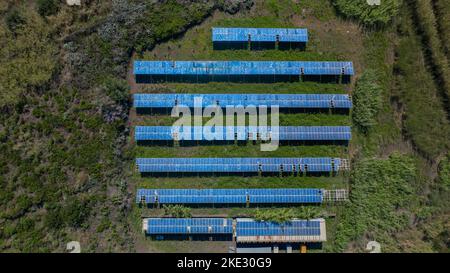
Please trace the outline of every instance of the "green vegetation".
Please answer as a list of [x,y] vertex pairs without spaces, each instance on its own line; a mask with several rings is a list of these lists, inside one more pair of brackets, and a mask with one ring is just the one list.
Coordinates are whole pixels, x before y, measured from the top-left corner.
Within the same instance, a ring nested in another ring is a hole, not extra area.
[[413,214],[410,209],[415,200],[414,186],[417,175],[417,170],[412,159],[406,156],[394,154],[385,160],[381,159],[367,159],[363,160],[357,164],[352,172],[351,180],[352,186],[351,197],[351,203],[345,207],[343,214],[338,219],[335,244],[336,250],[341,251],[345,249],[351,240],[358,240],[364,236],[377,241],[383,245],[383,251],[389,252],[394,251],[398,251],[398,245],[393,236],[409,226],[409,220]]
[[7,17],[7,29],[3,23],[0,27],[0,106],[12,103],[17,103],[21,95],[27,91],[40,88],[49,82],[56,68],[56,55],[57,49],[51,36],[49,27],[37,14],[31,11],[24,14],[25,9],[14,9]]
[[296,208],[284,208],[262,209],[256,209],[253,215],[253,218],[258,221],[270,221],[279,223],[283,223],[291,220],[296,218],[299,219],[307,219],[307,220],[316,218],[320,216],[320,212],[318,208],[312,207],[300,207]]
[[129,95],[129,88],[128,84],[125,80],[113,78],[107,78],[102,84],[101,86],[104,92],[114,101],[118,103],[124,103],[128,101]]
[[406,8],[402,12],[402,22],[398,25],[399,37],[399,43],[396,49],[396,53],[398,57],[395,67],[397,87],[394,91],[394,95],[400,99],[400,104],[404,104],[404,120],[403,125],[406,131],[406,135],[414,144],[419,151],[426,157],[431,159],[435,158],[446,151],[449,147],[450,126],[447,117],[445,107],[440,97],[437,84],[431,71],[424,65],[426,61],[421,49],[420,37],[417,36],[414,29],[410,11]]
[[[447,99],[450,98],[450,69],[448,59],[444,51],[444,45],[439,36],[439,31],[437,27],[438,23],[436,17],[432,1],[428,0],[421,1],[415,0],[413,5],[411,5],[412,11],[417,17],[418,29],[422,38],[424,49],[425,57],[430,59],[430,65],[439,84],[439,88],[443,90],[444,95]],[[450,109],[450,104],[446,106]]]
[[381,97],[382,91],[381,87],[378,83],[376,72],[372,70],[365,70],[360,79],[357,81],[355,90],[353,94],[354,107],[353,112],[353,118],[354,124],[358,126],[363,132],[366,132],[375,125],[376,125],[378,112],[381,108]]
[[46,16],[53,15],[57,13],[59,9],[59,2],[61,1],[55,0],[37,0],[37,5],[38,13],[42,16]]
[[450,190],[450,157],[448,156],[442,160],[439,165],[438,174],[439,174],[438,178],[438,182],[440,185],[448,190]]
[[6,25],[8,28],[12,33],[16,33],[16,29],[17,30],[25,23],[26,23],[25,19],[22,16],[18,9],[14,9],[8,13],[5,20],[6,20]]
[[339,12],[348,17],[353,18],[360,20],[363,24],[370,25],[385,25],[391,21],[392,17],[396,16],[402,4],[402,0],[382,0],[380,5],[369,5],[366,0],[332,0],[335,6]]
[[192,217],[191,210],[190,208],[180,205],[164,205],[163,207],[165,216],[169,216],[177,218],[190,218]]
[[434,10],[436,14],[437,24],[437,28],[442,42],[442,46],[445,53],[447,57],[448,61],[450,61],[450,24],[447,23],[450,21],[450,0],[437,0],[433,2],[434,4]]

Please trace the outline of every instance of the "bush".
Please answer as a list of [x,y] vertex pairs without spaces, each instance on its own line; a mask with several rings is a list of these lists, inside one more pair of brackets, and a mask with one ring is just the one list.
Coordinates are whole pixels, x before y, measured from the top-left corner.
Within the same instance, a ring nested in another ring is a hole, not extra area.
[[366,70],[358,81],[357,81],[355,90],[353,95],[354,107],[352,116],[354,123],[358,126],[361,131],[366,132],[372,127],[377,124],[377,115],[381,108],[382,100],[382,88],[377,82],[377,76],[375,70]]
[[64,221],[63,216],[61,212],[61,210],[62,209],[56,208],[48,211],[44,219],[44,223],[46,227],[52,229],[57,230],[63,227],[64,227]]
[[402,0],[381,0],[381,5],[369,5],[367,0],[334,0],[333,3],[337,10],[345,16],[351,18],[357,19],[366,25],[384,25],[390,22],[391,18],[395,16],[399,11],[400,7],[402,3]]
[[57,13],[59,9],[59,1],[57,0],[39,0],[37,1],[37,5],[38,13],[42,16],[48,16],[53,15]]
[[14,32],[26,22],[22,15],[21,15],[17,9],[13,9],[6,17],[6,25],[7,25],[9,30],[13,32]]
[[173,217],[178,218],[188,218],[192,217],[191,210],[190,208],[182,206],[183,205],[164,205],[163,207],[164,211],[164,215]]
[[450,156],[442,160],[439,165],[438,178],[438,180],[442,186],[448,190],[450,189]]
[[75,200],[71,200],[64,208],[63,211],[63,215],[64,219],[67,224],[68,225],[74,227],[81,227],[82,225],[88,217],[90,213],[90,207],[89,207],[87,202],[84,202],[77,199],[73,199]]
[[105,92],[110,98],[116,102],[120,103],[124,102],[128,100],[129,88],[127,83],[125,80],[114,78],[108,78],[103,82],[102,87]]
[[257,209],[253,216],[257,221],[271,221],[279,223],[283,223],[289,221],[293,219],[303,219],[307,220],[317,218],[320,214],[317,208],[311,207],[300,207],[295,209],[291,208],[283,208],[269,209],[263,210]]
[[284,209],[279,209],[263,210],[257,209],[254,215],[254,219],[258,221],[271,221],[279,223],[283,223],[288,221],[295,217],[294,216],[292,209],[282,208]]

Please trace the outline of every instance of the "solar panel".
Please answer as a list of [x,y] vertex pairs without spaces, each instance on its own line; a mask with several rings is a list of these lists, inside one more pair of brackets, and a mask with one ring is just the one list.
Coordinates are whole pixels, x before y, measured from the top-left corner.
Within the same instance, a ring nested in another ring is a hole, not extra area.
[[251,204],[268,204],[283,203],[287,204],[302,203],[322,203],[323,199],[323,191],[320,189],[137,189],[136,202],[140,204],[143,200],[146,203],[173,204],[246,204],[247,202]]
[[288,76],[310,75],[354,75],[353,63],[348,61],[342,62],[288,61],[134,61],[134,75],[210,75],[208,76],[217,75],[227,76],[236,75],[284,75]]
[[349,141],[351,138],[351,128],[348,126],[302,126],[256,127],[241,126],[237,127],[231,126],[191,126],[135,126],[135,141],[154,141],[177,140],[181,141],[185,140],[218,141],[251,140],[259,140],[304,141]]
[[307,220],[294,220],[284,223],[280,223],[264,221],[257,221],[252,219],[238,218],[236,224],[236,238],[237,242],[310,242],[325,241],[326,239],[325,223],[323,219]]
[[223,218],[148,218],[147,221],[146,233],[150,235],[167,234],[213,234],[233,234],[232,220]]
[[[344,94],[134,94],[134,107],[139,108],[172,108],[176,106],[183,106],[191,108],[198,107],[218,106],[222,108],[229,106],[242,106],[246,107],[251,105],[258,107],[262,105],[267,106],[277,105],[280,108],[296,109],[307,108],[311,108],[326,109],[330,108],[343,109],[348,109],[352,108],[352,102],[349,96]],[[194,106],[194,98],[201,100],[201,104]]]
[[341,159],[332,158],[136,158],[136,164],[141,173],[162,173],[183,172],[206,173],[234,173],[283,172],[287,169],[293,172],[303,173],[314,172],[336,172],[340,170]]
[[300,42],[304,43],[308,42],[308,34],[307,29],[295,28],[212,28],[212,42],[246,42],[250,41],[261,42],[274,42],[278,41],[283,42]]

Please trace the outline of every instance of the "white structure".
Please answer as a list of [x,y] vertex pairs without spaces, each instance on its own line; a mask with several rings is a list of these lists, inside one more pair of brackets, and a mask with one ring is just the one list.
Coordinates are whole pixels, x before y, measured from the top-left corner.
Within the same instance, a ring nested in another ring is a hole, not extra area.
[[67,5],[72,6],[76,6],[74,5],[78,6],[81,6],[81,0],[66,0]]

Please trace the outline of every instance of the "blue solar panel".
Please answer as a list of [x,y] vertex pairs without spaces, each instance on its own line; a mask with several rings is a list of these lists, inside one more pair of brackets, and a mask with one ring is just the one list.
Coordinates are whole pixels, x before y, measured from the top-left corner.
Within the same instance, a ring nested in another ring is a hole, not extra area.
[[147,221],[147,234],[151,235],[166,234],[233,234],[232,220],[223,218],[148,218]]
[[240,126],[240,127],[229,126],[225,127],[221,126],[216,127],[206,126],[201,127],[188,126],[184,127],[176,126],[135,126],[135,141],[142,141],[187,140],[192,140],[213,141],[256,140],[260,139],[265,140],[298,141],[349,141],[351,138],[351,128],[348,126],[293,126],[265,127],[261,126],[257,127]]
[[[352,101],[348,95],[340,94],[134,94],[134,107],[139,108],[172,108],[176,106],[182,106],[192,108],[196,106],[201,108],[218,105],[222,108],[229,106],[236,106],[240,105],[245,107],[252,105],[257,107],[262,105],[269,106],[276,105],[280,108],[289,108],[293,109],[306,108],[318,108],[326,109],[330,108],[343,109],[348,109],[352,108]],[[194,105],[194,98],[202,101],[198,105]]]
[[134,61],[134,75],[210,75],[226,76],[239,75],[293,75],[297,76],[302,75],[354,75],[353,62],[319,62],[297,61]]
[[278,40],[281,42],[301,42],[303,43],[308,42],[308,34],[307,29],[291,28],[212,28],[212,42],[245,42],[249,41],[262,42],[275,42]]
[[136,202],[140,204],[144,199],[146,203],[173,204],[246,204],[248,202],[252,204],[277,203],[284,203],[288,204],[299,203],[322,203],[323,199],[323,191],[320,189],[137,189]]
[[250,219],[238,219],[236,226],[236,237],[251,236],[321,236],[320,221],[318,220],[295,220],[288,222],[284,223],[280,223],[261,221],[257,221]]
[[136,163],[141,173],[163,173],[178,172],[225,173],[260,172],[279,172],[283,171],[290,166],[296,172],[325,172],[340,171],[341,160],[334,158],[137,158]]

